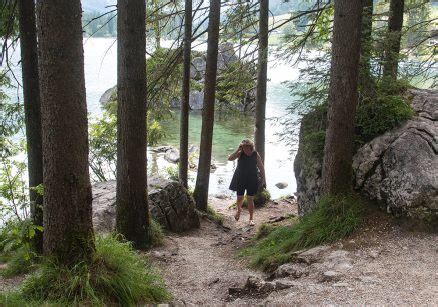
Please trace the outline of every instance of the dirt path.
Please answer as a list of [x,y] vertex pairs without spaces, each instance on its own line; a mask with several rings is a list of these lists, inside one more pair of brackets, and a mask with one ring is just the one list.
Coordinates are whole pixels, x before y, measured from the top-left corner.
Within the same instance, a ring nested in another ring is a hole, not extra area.
[[[216,211],[224,215],[225,219],[222,227],[202,217],[200,229],[181,235],[172,235],[166,239],[166,243],[164,247],[154,250],[151,254],[152,258],[156,259],[162,269],[165,280],[174,296],[176,303],[189,304],[222,304],[228,300],[228,287],[238,287],[245,283],[249,275],[264,277],[262,273],[247,268],[240,258],[235,257],[236,250],[244,244],[255,234],[257,228],[248,226],[248,212],[244,210],[239,222],[235,222],[232,216],[234,210],[228,208],[231,200],[226,201],[212,198],[210,202]],[[256,225],[274,218],[296,213],[296,204],[285,201],[278,203],[272,203],[266,208],[258,210],[254,218]],[[259,300],[246,300],[247,303],[255,303]]]
[[[406,232],[393,225],[382,213],[371,219],[379,222],[369,221],[361,232],[349,239],[324,248],[317,258],[306,264],[299,264],[305,272],[300,278],[289,276],[276,281],[287,281],[288,289],[270,291],[262,295],[229,296],[228,289],[243,286],[250,275],[264,280],[267,276],[260,272],[249,269],[241,258],[235,256],[237,249],[245,244],[255,234],[256,228],[248,226],[248,213],[244,211],[240,221],[236,223],[233,218],[234,210],[228,208],[230,200],[211,199],[212,206],[225,217],[224,227],[217,225],[205,218],[201,220],[201,228],[183,235],[173,235],[169,236],[164,247],[152,251],[151,256],[162,270],[164,278],[174,296],[174,302],[180,304],[293,304],[421,304],[438,305],[438,234],[412,233]],[[293,202],[281,201],[256,211],[255,220],[257,225],[290,214],[296,214],[297,207]]]

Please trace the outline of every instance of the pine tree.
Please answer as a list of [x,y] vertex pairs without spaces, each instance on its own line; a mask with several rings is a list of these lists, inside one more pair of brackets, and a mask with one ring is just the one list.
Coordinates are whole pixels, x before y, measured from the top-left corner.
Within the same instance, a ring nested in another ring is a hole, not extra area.
[[145,57],[146,51],[145,14],[145,0],[119,0],[117,4],[118,68],[117,95],[117,191],[116,200],[117,204],[116,217],[116,229],[138,248],[145,247],[148,243],[149,216],[147,198],[146,151],[146,61]]
[[39,68],[41,103],[44,182],[44,199],[43,222],[44,226],[43,243],[44,253],[48,256],[56,258],[60,264],[72,264],[82,261],[91,261],[94,250],[94,236],[92,222],[92,195],[88,165],[88,142],[87,119],[81,15],[82,11],[80,0],[61,1],[45,0],[38,1],[37,8],[38,41],[39,45]]
[[198,209],[205,211],[207,210],[209,181],[211,164],[212,143],[214,120],[214,114],[215,94],[217,70],[218,49],[219,35],[220,12],[221,0],[210,0],[209,22],[208,29],[208,40],[206,66],[205,77],[205,84],[202,117],[202,124],[200,148],[200,153],[196,183],[194,196]]

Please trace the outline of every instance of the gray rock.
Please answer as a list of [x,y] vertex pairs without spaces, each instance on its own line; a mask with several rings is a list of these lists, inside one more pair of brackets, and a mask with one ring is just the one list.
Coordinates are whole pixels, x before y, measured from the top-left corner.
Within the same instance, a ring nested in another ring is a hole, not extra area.
[[[438,220],[438,90],[410,90],[409,93],[412,97],[411,103],[416,115],[401,126],[373,139],[358,150],[353,159],[354,180],[355,188],[372,200],[382,204],[390,212],[418,219],[431,220]],[[322,157],[305,156],[301,143],[294,162],[295,175],[297,180],[297,197],[299,212],[301,216],[312,210],[319,198],[321,182]],[[304,123],[325,126],[325,123],[313,122],[311,116],[304,116],[302,120],[302,128]],[[300,130],[301,139],[304,133]]]
[[220,67],[219,65],[219,61],[221,61],[222,62],[224,66],[238,61],[238,58],[235,53],[233,44],[230,42],[226,42],[219,44],[218,49],[221,59],[219,60],[218,58],[218,67]]
[[202,57],[197,57],[193,59],[191,64],[192,64],[190,73],[192,79],[199,80],[204,77],[206,66],[206,60]]
[[288,185],[288,183],[284,182],[280,182],[274,185],[276,186],[276,187],[280,189],[285,189]]
[[391,212],[398,213],[413,217],[422,218],[424,214],[438,216],[438,91],[424,90],[412,90],[409,92],[413,95],[412,104],[413,108],[417,115],[403,125],[376,138],[359,149],[353,160],[353,166],[355,173],[355,187],[360,190],[370,198],[386,205]]
[[191,109],[194,110],[202,110],[203,106],[203,102],[204,92],[202,91],[191,91],[190,93],[189,100],[189,104]]
[[275,290],[280,290],[287,289],[292,287],[297,286],[297,283],[292,281],[282,279],[280,280],[276,280],[275,283]]
[[102,106],[109,102],[114,93],[114,95],[116,95],[117,87],[117,85],[114,86],[106,90],[102,95],[99,100],[99,102]]
[[153,152],[160,153],[164,153],[169,150],[173,148],[172,146],[164,145],[165,146],[160,146],[151,148],[150,150]]
[[168,149],[167,149],[164,156],[164,159],[169,162],[174,163],[178,163],[179,161],[179,155],[180,157],[179,150],[177,149],[172,147]]
[[276,278],[291,277],[296,278],[300,278],[301,276],[305,276],[309,274],[309,269],[307,265],[302,263],[287,263],[282,265],[274,272],[275,279]]
[[[175,232],[183,232],[200,226],[199,218],[195,208],[195,204],[193,199],[185,188],[178,182],[166,180],[158,177],[152,177],[148,179],[148,188],[149,208],[152,218],[161,224],[163,228]],[[94,184],[92,187],[93,193],[93,222],[95,230],[99,232],[112,232],[115,228],[116,207],[115,205],[116,197],[116,181],[109,181]]]
[[305,251],[298,254],[296,259],[299,261],[304,262],[308,264],[312,264],[313,263],[318,262],[321,260],[324,253],[325,252],[331,248],[328,246],[322,245],[324,246],[318,246]]
[[323,273],[320,280],[322,282],[326,282],[337,281],[339,280],[341,276],[338,272],[334,271],[327,271]]

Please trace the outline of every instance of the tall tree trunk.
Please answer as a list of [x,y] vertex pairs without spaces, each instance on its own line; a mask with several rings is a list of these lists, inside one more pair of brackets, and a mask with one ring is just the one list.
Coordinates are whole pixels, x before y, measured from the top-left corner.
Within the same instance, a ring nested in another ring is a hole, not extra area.
[[118,41],[118,74],[117,91],[118,95],[117,148],[117,206],[116,223],[117,231],[125,236],[127,240],[132,241],[137,248],[145,247],[148,243],[149,216],[147,200],[146,145],[146,62],[145,58],[146,48],[145,23],[145,0],[119,0],[117,5],[118,15],[117,25]]
[[351,170],[355,115],[358,98],[358,76],[360,52],[361,32],[362,1],[338,0],[334,2],[334,26],[332,44],[331,77],[329,93],[328,124],[326,132],[322,178],[322,185],[323,193],[329,194],[346,193],[351,192],[352,180],[352,174]]
[[209,181],[211,164],[212,142],[214,121],[214,114],[215,94],[217,70],[218,49],[219,35],[220,11],[220,0],[210,0],[210,6],[208,32],[208,39],[204,93],[202,119],[202,126],[200,148],[200,153],[196,183],[194,194],[195,201],[199,210],[207,211]]
[[390,0],[390,7],[388,25],[388,37],[386,49],[385,54],[385,60],[383,70],[383,75],[392,79],[395,80],[397,79],[398,65],[400,53],[401,35],[403,24],[404,4],[404,0]]
[[359,86],[361,95],[361,99],[367,98],[374,99],[375,95],[376,88],[372,74],[371,67],[372,45],[372,32],[373,10],[373,0],[364,0],[363,3],[362,27],[361,34],[361,52],[360,61],[359,82]]
[[[22,77],[24,100],[24,104],[26,131],[28,163],[29,187],[35,187],[43,183],[42,137],[41,134],[41,112],[38,67],[37,41],[36,34],[35,11],[35,4],[34,0],[18,0],[19,18],[19,23],[21,55]],[[34,225],[43,226],[43,197],[30,188],[31,215]],[[33,244],[38,254],[43,252],[43,232],[37,231],[33,239]]]
[[269,0],[260,0],[259,34],[258,66],[258,73],[256,94],[255,123],[255,147],[264,162],[265,156],[265,131],[266,109],[267,74],[268,46],[268,34],[269,12]]
[[91,261],[94,250],[94,236],[92,222],[92,195],[89,175],[88,156],[87,112],[85,91],[83,47],[82,42],[81,4],[79,0],[62,1],[50,0],[40,0],[37,7],[39,50],[39,67],[41,102],[44,181],[44,235],[44,254],[54,257],[62,264],[71,264],[81,261]]
[[189,127],[189,108],[190,86],[191,53],[192,27],[192,0],[185,0],[185,29],[184,38],[183,67],[182,93],[180,127],[180,151],[179,174],[179,179],[187,189],[188,185],[188,149]]

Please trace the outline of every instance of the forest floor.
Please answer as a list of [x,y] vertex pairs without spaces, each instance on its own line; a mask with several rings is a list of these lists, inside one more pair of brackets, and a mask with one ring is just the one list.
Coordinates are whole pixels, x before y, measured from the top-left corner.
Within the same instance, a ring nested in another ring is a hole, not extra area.
[[[173,234],[166,237],[165,245],[150,252],[150,256],[161,269],[166,283],[173,295],[175,304],[202,305],[225,304],[369,304],[438,305],[438,234],[407,231],[395,224],[392,218],[381,212],[371,213],[361,230],[346,239],[325,247],[315,260],[305,268],[307,273],[298,278],[287,277],[288,289],[273,290],[253,295],[229,295],[229,288],[243,288],[249,276],[264,279],[268,278],[267,274],[249,268],[245,259],[236,256],[239,249],[246,245],[255,234],[259,225],[289,216],[298,214],[296,202],[289,200],[280,200],[270,203],[264,208],[256,209],[255,217],[256,227],[248,226],[248,214],[245,209],[238,223],[233,218],[235,210],[228,206],[234,201],[211,198],[210,203],[215,210],[224,216],[223,227],[203,217],[200,229],[180,235]],[[327,274],[327,270],[336,271],[334,276]],[[273,224],[286,223],[287,219]]]
[[[266,291],[250,294],[243,292],[230,295],[228,290],[243,289],[249,277],[264,280],[268,278],[267,274],[249,268],[247,259],[236,256],[240,248],[247,245],[262,223],[271,223],[276,224],[289,223],[285,217],[297,214],[297,206],[293,200],[280,200],[270,203],[264,208],[256,209],[255,217],[256,227],[248,226],[248,214],[245,209],[238,223],[233,218],[235,211],[228,206],[234,201],[211,198],[210,202],[217,212],[224,216],[224,222],[221,226],[203,216],[200,228],[183,234],[167,234],[164,246],[146,252],[159,268],[173,296],[173,305],[214,305],[218,304],[247,305],[261,304],[286,305],[296,304],[300,305],[345,304],[438,305],[438,234],[408,231],[395,224],[394,220],[384,213],[376,211],[370,215],[361,229],[350,237],[339,242],[320,248],[312,262],[295,264],[304,272],[301,277],[292,275],[273,281],[288,285],[286,289],[271,288]],[[10,279],[0,278],[0,291],[18,287],[25,276],[19,276]]]

